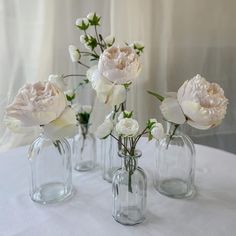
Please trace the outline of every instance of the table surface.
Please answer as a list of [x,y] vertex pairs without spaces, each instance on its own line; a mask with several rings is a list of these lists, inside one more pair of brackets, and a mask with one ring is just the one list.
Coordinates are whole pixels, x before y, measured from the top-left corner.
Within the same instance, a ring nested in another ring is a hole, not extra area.
[[101,176],[101,170],[98,168],[90,172],[86,172],[80,173],[73,171],[73,183],[77,193],[71,199],[59,204],[43,206],[35,203],[30,200],[28,193],[28,177],[29,167],[27,159],[27,147],[18,148],[4,153],[0,153],[0,236],[19,235],[25,236],[30,235],[56,236],[60,235],[64,236],[71,235],[88,236],[93,235],[104,236],[108,235],[117,236],[133,235],[137,236],[160,235],[166,236],[173,235],[188,236],[192,235],[217,236],[236,236],[236,155],[212,148],[200,145],[196,145],[196,179],[197,195],[192,199],[172,199],[158,193],[153,186],[153,175],[155,159],[155,143],[151,142],[147,144],[147,140],[143,139],[140,143],[139,148],[143,153],[140,164],[148,175],[148,186],[147,209],[146,220],[141,224],[134,226],[123,226],[114,221],[111,215],[111,206],[112,200],[111,185],[103,180]]

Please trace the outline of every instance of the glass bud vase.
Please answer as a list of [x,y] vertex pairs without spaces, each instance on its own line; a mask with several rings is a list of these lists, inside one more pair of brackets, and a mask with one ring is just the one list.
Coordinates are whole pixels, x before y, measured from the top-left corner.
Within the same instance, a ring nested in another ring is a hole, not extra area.
[[89,130],[89,125],[87,124],[80,124],[78,128],[79,130],[78,134],[73,138],[73,145],[72,143],[73,149],[73,153],[75,161],[75,170],[80,171],[87,171],[91,170],[95,167],[96,163],[96,141],[94,135]]
[[[101,140],[101,147],[102,167],[102,175],[103,179],[110,183],[112,182],[113,176],[116,170],[120,168],[121,166],[121,160],[118,155],[119,148],[118,144],[116,140],[110,136],[109,136],[105,139]],[[118,116],[119,114],[113,111],[106,117],[114,121],[114,123],[117,123]]]
[[54,203],[61,201],[71,196],[72,192],[72,176],[71,153],[70,146],[67,140],[63,138],[59,140],[54,141],[43,134],[41,134],[31,145],[29,149],[29,159],[31,172],[30,181],[30,196],[33,201],[43,204]]
[[146,205],[147,193],[147,180],[145,172],[138,166],[138,158],[142,156],[140,151],[136,151],[134,156],[125,155],[119,151],[119,155],[123,160],[122,168],[118,169],[114,174],[112,185],[113,201],[113,216],[116,221],[124,225],[134,225],[143,222],[145,218]]
[[172,125],[171,125],[169,129],[168,135],[162,139],[157,144],[157,157],[156,168],[155,186],[158,191],[162,194],[166,195],[173,198],[184,198],[192,196],[195,190],[194,186],[195,164],[195,149],[193,141],[188,136],[181,132]]

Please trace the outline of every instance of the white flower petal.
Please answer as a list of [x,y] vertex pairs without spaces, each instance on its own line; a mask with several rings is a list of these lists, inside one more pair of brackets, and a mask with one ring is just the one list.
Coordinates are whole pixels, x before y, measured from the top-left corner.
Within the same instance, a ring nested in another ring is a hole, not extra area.
[[72,137],[77,133],[77,129],[76,127],[77,123],[75,111],[72,108],[68,107],[67,107],[62,114],[62,115],[55,120],[51,122],[43,127],[46,135],[51,138],[55,140],[65,137]]
[[165,98],[163,102],[161,103],[160,108],[161,111],[163,115],[166,120],[172,122],[176,124],[184,124],[186,120],[186,119],[177,100],[177,99],[169,97],[170,98]]

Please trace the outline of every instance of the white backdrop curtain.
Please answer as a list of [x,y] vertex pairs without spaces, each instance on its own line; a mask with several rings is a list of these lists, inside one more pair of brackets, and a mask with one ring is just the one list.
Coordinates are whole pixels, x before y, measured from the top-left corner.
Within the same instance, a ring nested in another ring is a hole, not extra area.
[[[230,101],[227,115],[222,125],[217,128],[207,131],[200,131],[188,128],[187,132],[198,142],[236,152],[235,146],[233,141],[236,136],[236,95],[235,91],[236,87],[235,73],[236,69],[236,2],[232,0],[182,0],[178,1],[172,0],[103,0],[95,1],[69,0],[65,1],[61,0],[0,0],[1,23],[0,32],[0,45],[1,51],[0,60],[2,68],[0,72],[0,87],[1,103],[0,118],[3,118],[4,105],[10,101],[20,87],[26,82],[45,80],[52,73],[62,74],[81,72],[78,66],[70,61],[67,50],[69,44],[79,45],[79,32],[74,26],[75,18],[84,16],[91,11],[95,11],[102,16],[102,33],[106,35],[110,33],[115,35],[119,43],[136,40],[141,41],[145,44],[145,52],[143,56],[143,72],[133,87],[128,98],[128,107],[134,110],[139,121],[143,124],[148,117],[154,117],[161,118],[158,108],[159,103],[145,92],[149,89],[163,93],[167,91],[175,91],[184,81],[199,73],[210,81],[220,83]],[[0,144],[2,150],[29,142],[33,136],[25,135],[27,139],[9,133],[2,123]],[[101,122],[107,109],[97,102],[93,117],[95,126]],[[85,103],[91,103],[94,95],[88,91],[83,91],[80,98]]]

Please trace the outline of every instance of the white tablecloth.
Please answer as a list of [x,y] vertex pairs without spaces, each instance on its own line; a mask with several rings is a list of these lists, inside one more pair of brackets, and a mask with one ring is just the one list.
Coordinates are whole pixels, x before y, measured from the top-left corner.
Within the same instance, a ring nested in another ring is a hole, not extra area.
[[161,195],[153,188],[154,153],[155,147],[154,143],[148,143],[143,139],[140,145],[143,155],[140,161],[140,165],[144,168],[148,176],[148,199],[146,220],[142,224],[134,226],[123,226],[114,221],[111,215],[111,206],[112,200],[111,189],[111,185],[103,180],[99,168],[91,172],[78,173],[73,170],[73,180],[75,188],[77,192],[73,198],[60,204],[43,206],[35,203],[31,201],[28,195],[28,174],[27,147],[20,148],[4,153],[0,153],[0,236],[19,235],[25,236],[29,235],[56,236],[62,235],[69,236],[75,235],[84,236],[103,236],[110,235],[115,236],[136,235],[134,236],[162,235],[166,236],[173,235],[188,236],[192,235],[217,236],[236,236],[236,155],[219,150],[203,146],[196,145],[197,154],[196,159],[196,185],[199,192],[194,199],[184,200],[172,199]]

